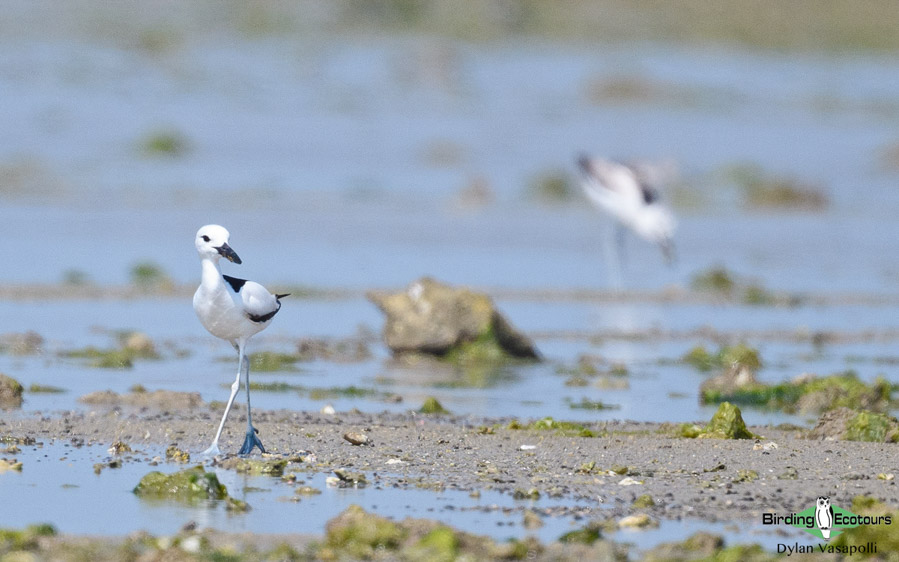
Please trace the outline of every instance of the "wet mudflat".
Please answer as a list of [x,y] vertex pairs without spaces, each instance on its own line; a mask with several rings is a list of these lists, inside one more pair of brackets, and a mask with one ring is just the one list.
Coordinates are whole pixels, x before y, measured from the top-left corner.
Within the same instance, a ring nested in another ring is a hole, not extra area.
[[[201,452],[210,438],[216,413],[211,411],[143,412],[124,410],[5,418],[0,428],[23,465],[20,473],[3,475],[6,492],[22,498],[20,509],[5,511],[0,526],[15,526],[23,520],[50,521],[64,533],[124,535],[136,526],[155,534],[171,534],[192,521],[201,527],[238,532],[317,535],[327,520],[352,503],[392,518],[433,518],[467,531],[499,538],[535,536],[547,542],[592,523],[605,528],[607,538],[648,548],[687,529],[719,528],[737,538],[774,547],[789,529],[763,529],[760,524],[762,512],[801,512],[818,490],[826,490],[835,504],[850,505],[854,496],[865,495],[888,501],[896,496],[895,482],[884,475],[897,472],[895,444],[814,441],[802,438],[800,431],[751,426],[761,440],[684,439],[672,435],[673,428],[650,423],[616,422],[583,425],[596,437],[566,435],[564,430],[509,429],[509,419],[391,414],[338,413],[330,415],[283,411],[261,411],[253,417],[273,455],[256,459],[294,458],[278,477],[243,477],[232,470],[216,469],[229,489],[254,509],[246,514],[229,514],[221,507],[192,508],[145,505],[130,494],[142,474],[152,470],[172,472],[185,466],[166,459],[162,451],[172,444],[185,451]],[[363,474],[366,482],[336,493],[323,481],[337,470]],[[622,520],[637,513],[649,516],[647,534],[616,530]],[[235,449],[243,437],[233,422],[223,437],[223,447]],[[133,452],[116,456],[105,450],[115,442],[127,443]],[[354,446],[343,435],[362,433],[368,443]],[[307,485],[324,494],[307,496],[296,490]],[[650,530],[660,523],[676,528],[671,534]],[[121,518],[126,512],[137,512],[137,521]],[[71,518],[79,510],[87,510],[89,518]],[[227,466],[227,459],[219,459],[209,467]],[[795,529],[790,540],[806,540]],[[31,489],[26,498],[18,488]],[[120,458],[118,468],[107,464]],[[282,476],[294,472],[294,481]]]

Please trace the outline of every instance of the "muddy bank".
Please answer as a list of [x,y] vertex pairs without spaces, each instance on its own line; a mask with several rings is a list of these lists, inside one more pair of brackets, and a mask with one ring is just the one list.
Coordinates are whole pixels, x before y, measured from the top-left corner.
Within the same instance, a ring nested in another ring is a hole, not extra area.
[[[764,511],[793,512],[807,508],[818,495],[828,495],[834,504],[849,505],[854,497],[862,494],[893,502],[899,493],[892,475],[899,473],[899,457],[896,444],[808,440],[804,430],[750,427],[762,440],[689,439],[674,437],[677,428],[653,423],[614,422],[583,425],[584,432],[549,424],[549,429],[510,429],[527,425],[506,419],[483,419],[420,415],[339,413],[333,415],[285,411],[254,411],[254,421],[267,448],[274,454],[303,456],[302,471],[328,473],[340,468],[365,473],[372,484],[396,488],[455,489],[473,492],[491,490],[515,496],[578,499],[584,519],[614,520],[640,511],[657,520],[694,518],[706,521],[758,523]],[[218,414],[204,409],[191,412],[68,412],[50,416],[5,414],[0,420],[0,435],[7,443],[35,440],[110,445],[120,440],[134,448],[175,446],[196,455],[210,443]],[[230,419],[222,438],[222,451],[234,453],[244,436],[239,415]],[[344,437],[349,432],[366,436],[365,444],[354,445]],[[648,494],[653,503],[636,508],[633,501]]]

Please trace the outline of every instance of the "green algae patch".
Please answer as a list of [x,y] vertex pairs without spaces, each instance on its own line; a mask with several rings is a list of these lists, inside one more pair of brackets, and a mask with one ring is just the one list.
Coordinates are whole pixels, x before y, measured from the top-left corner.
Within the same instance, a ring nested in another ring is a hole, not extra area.
[[260,351],[250,355],[250,364],[252,372],[282,372],[297,371],[296,363],[301,359],[298,355],[271,351]]
[[518,430],[552,431],[564,436],[593,437],[597,437],[595,432],[581,425],[571,422],[559,421],[555,420],[551,417],[546,417],[528,424],[524,424],[518,420],[514,420],[507,425],[507,429]]
[[759,437],[747,429],[739,408],[732,404],[724,401],[720,406],[708,424],[694,437],[699,438],[734,439],[753,439]]
[[129,271],[129,277],[131,285],[143,292],[162,293],[170,293],[174,291],[175,287],[175,283],[165,270],[157,263],[150,261],[144,261],[134,264]]
[[862,411],[853,410],[849,408],[839,408],[825,412],[820,417],[815,426],[808,434],[809,439],[830,439],[887,443],[899,442],[899,420],[886,414],[862,410]]
[[367,398],[376,397],[383,394],[379,391],[371,388],[359,387],[353,385],[343,387],[315,388],[309,390],[308,395],[311,400],[321,400],[337,398]]
[[[272,382],[266,383],[254,381],[250,383],[250,390],[252,391],[277,393],[292,392],[306,392],[307,388],[300,385],[296,385],[284,382]],[[230,383],[223,386],[230,387]]]
[[190,455],[188,451],[183,450],[179,448],[175,445],[171,445],[166,448],[165,455],[166,459],[179,463],[186,464],[190,462]]
[[449,414],[450,412],[444,408],[440,402],[436,398],[429,396],[425,400],[422,406],[418,411],[423,414]]
[[63,358],[82,359],[87,360],[88,365],[99,368],[122,369],[132,369],[135,359],[149,359],[153,360],[161,358],[153,342],[148,336],[139,332],[125,331],[118,334],[117,338],[118,347],[114,348],[103,349],[93,346],[87,346],[83,348],[65,351],[59,353]]
[[131,352],[133,358],[150,359],[160,359],[160,356],[152,339],[146,334],[142,332],[130,330],[124,330],[116,334],[118,344],[121,349]]
[[132,492],[143,499],[170,501],[186,504],[194,504],[208,500],[224,500],[229,497],[226,487],[220,483],[214,472],[206,472],[201,465],[170,474],[166,474],[156,471],[149,473],[143,477]]
[[513,492],[512,497],[516,500],[526,500],[535,501],[540,499],[541,495],[539,491],[535,488],[526,489],[522,488],[516,488]]
[[881,413],[862,411],[849,420],[846,426],[846,440],[855,441],[882,442],[899,442],[899,426],[896,419]]
[[181,132],[173,130],[157,130],[149,133],[143,138],[138,141],[137,145],[140,152],[147,157],[163,157],[174,158],[186,155],[190,149],[190,145],[187,139]]
[[449,527],[440,525],[428,533],[412,546],[406,549],[406,559],[411,560],[426,560],[436,562],[453,562],[459,557],[460,541],[456,531]]
[[737,284],[732,274],[725,268],[717,266],[693,275],[690,285],[693,291],[719,293],[729,296],[734,290]]
[[655,502],[650,494],[643,494],[635,499],[632,504],[633,507],[640,509],[646,508],[650,508],[655,506]]
[[287,459],[280,458],[276,459],[251,459],[236,457],[230,457],[219,464],[220,467],[229,470],[233,470],[241,474],[245,474],[253,476],[267,476],[280,477],[284,475],[285,469],[288,463]]
[[[31,551],[38,549],[38,539],[41,537],[49,537],[56,536],[57,532],[53,526],[48,524],[30,525],[22,530],[4,529],[0,529],[0,557],[9,552],[20,551]],[[32,559],[27,557],[25,559]]]
[[597,411],[619,409],[621,406],[614,404],[608,404],[601,401],[593,401],[583,396],[579,402],[575,402],[568,398],[565,399],[570,409],[592,410]]
[[64,393],[67,391],[62,388],[49,385],[45,385],[34,383],[29,386],[27,391],[30,393],[39,394],[55,394]]
[[744,366],[752,370],[756,370],[762,367],[762,363],[759,352],[751,347],[741,343],[733,346],[722,346],[715,354],[711,353],[702,345],[695,346],[682,357],[682,361],[703,372],[707,372],[712,370],[726,368]]
[[573,202],[581,198],[581,190],[574,178],[563,169],[549,169],[540,172],[528,182],[527,191],[528,197],[540,203],[554,205]]
[[407,531],[395,523],[383,517],[368,513],[358,505],[351,505],[341,514],[327,523],[326,527],[325,548],[332,551],[333,557],[327,555],[323,552],[318,553],[324,558],[372,559],[378,551],[394,551],[398,549],[406,537]]
[[441,359],[448,362],[461,365],[476,364],[486,364],[502,363],[508,360],[509,356],[500,344],[491,325],[491,327],[471,341],[463,341],[448,351]]
[[560,543],[592,545],[594,543],[602,537],[601,531],[599,525],[591,523],[584,527],[568,532],[560,536],[558,540]]
[[771,385],[755,382],[729,389],[722,389],[711,387],[700,390],[700,400],[706,404],[726,401],[742,405],[747,405],[793,413],[814,413],[844,407],[882,412],[888,411],[891,406],[892,385],[884,377],[879,377],[872,383],[868,384],[860,380],[854,371],[822,377],[806,376],[794,380]]
[[757,479],[759,475],[758,475],[757,471],[749,469],[739,469],[737,476],[733,480],[734,483],[744,483],[742,482],[750,483]]

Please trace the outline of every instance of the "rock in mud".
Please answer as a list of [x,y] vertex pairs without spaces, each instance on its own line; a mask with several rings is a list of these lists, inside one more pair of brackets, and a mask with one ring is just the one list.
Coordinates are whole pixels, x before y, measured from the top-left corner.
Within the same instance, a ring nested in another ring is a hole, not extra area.
[[759,384],[752,370],[748,367],[744,365],[737,365],[728,368],[720,374],[705,380],[700,386],[700,396],[723,395],[727,396],[732,395],[741,390],[758,386]]
[[329,482],[333,482],[337,487],[344,488],[352,487],[353,488],[362,488],[367,486],[368,482],[364,474],[360,472],[353,472],[342,468],[338,468],[333,471],[336,476],[336,481],[328,480]]
[[377,515],[368,513],[362,508],[357,505],[352,505],[337,517],[329,521],[326,525],[326,547],[333,550],[340,557],[346,557],[350,559],[371,559],[379,551],[396,551],[406,538],[407,532],[396,523]]
[[144,476],[133,491],[137,496],[146,499],[173,501],[186,504],[193,504],[205,500],[223,500],[229,497],[227,490],[219,481],[215,473],[205,471],[201,465],[167,475],[157,471],[151,472]]
[[132,448],[126,443],[122,441],[118,440],[112,444],[108,450],[109,453],[113,455],[121,455],[133,452]]
[[532,340],[514,329],[496,309],[490,297],[466,288],[455,288],[426,277],[412,283],[405,291],[394,293],[368,292],[368,298],[386,314],[387,318],[383,333],[384,341],[395,355],[420,353],[438,356],[457,361],[500,361],[513,358],[540,359]]
[[702,438],[735,439],[754,439],[758,437],[747,429],[740,410],[737,406],[724,402],[720,406],[710,421],[697,437]]
[[369,438],[364,434],[359,432],[351,431],[343,434],[343,439],[356,446],[369,444]]
[[24,389],[18,381],[4,374],[0,373],[0,409],[13,409],[21,407],[23,400],[22,396]]
[[450,412],[444,408],[440,402],[434,397],[427,397],[422,406],[418,411],[423,414],[449,414]]
[[875,412],[853,410],[849,408],[839,408],[825,413],[820,417],[816,425],[809,434],[809,439],[830,440],[844,440],[894,443],[899,441],[899,420],[890,416]]
[[44,339],[40,334],[32,331],[28,331],[23,333],[11,333],[0,336],[0,352],[7,352],[17,356],[38,355],[43,351]]
[[818,413],[841,407],[845,407],[882,412],[888,411],[891,405],[892,385],[881,376],[871,383],[862,382],[853,371],[822,377],[811,374],[804,374],[792,380],[770,385],[755,381],[753,377],[733,371],[712,379],[701,386],[700,393],[701,401],[706,404],[727,401],[738,404],[781,410],[791,413]]
[[22,472],[23,464],[15,458],[9,459],[4,458],[0,458],[0,473],[11,471]]
[[257,459],[248,459],[237,457],[229,457],[217,465],[228,470],[234,470],[238,473],[252,475],[263,475],[277,477],[282,477],[289,460],[283,458]]
[[136,358],[155,359],[159,359],[160,356],[153,341],[147,334],[140,332],[132,332],[124,332],[119,335],[119,342],[121,349],[129,353]]
[[634,514],[635,515],[626,516],[619,520],[618,523],[619,528],[639,528],[658,527],[659,523],[653,519],[648,515],[644,513]]
[[183,450],[172,444],[167,447],[165,454],[166,459],[171,460],[175,462],[186,464],[190,462],[190,455],[188,451]]

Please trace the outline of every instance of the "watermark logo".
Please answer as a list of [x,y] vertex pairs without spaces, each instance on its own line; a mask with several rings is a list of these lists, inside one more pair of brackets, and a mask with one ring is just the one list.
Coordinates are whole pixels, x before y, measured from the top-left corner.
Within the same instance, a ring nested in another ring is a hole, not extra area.
[[841,508],[832,504],[829,497],[821,496],[816,499],[815,505],[797,513],[782,515],[775,513],[764,513],[762,519],[762,525],[789,525],[801,529],[818,538],[828,540],[840,534],[845,530],[864,525],[892,524],[892,519],[891,515],[871,516],[855,514],[847,509]]
[[[783,515],[775,513],[764,513],[762,519],[762,525],[789,525],[800,529],[824,541],[829,541],[846,530],[862,526],[885,525],[892,525],[892,515],[858,515],[846,509],[841,508],[832,504],[829,497],[821,496],[816,499],[814,505],[800,512]],[[789,556],[795,553],[827,552],[849,554],[871,554],[877,552],[877,545],[873,541],[863,545],[844,545],[838,546],[819,544],[817,549],[810,545],[794,545],[778,544],[778,553],[785,553]]]

